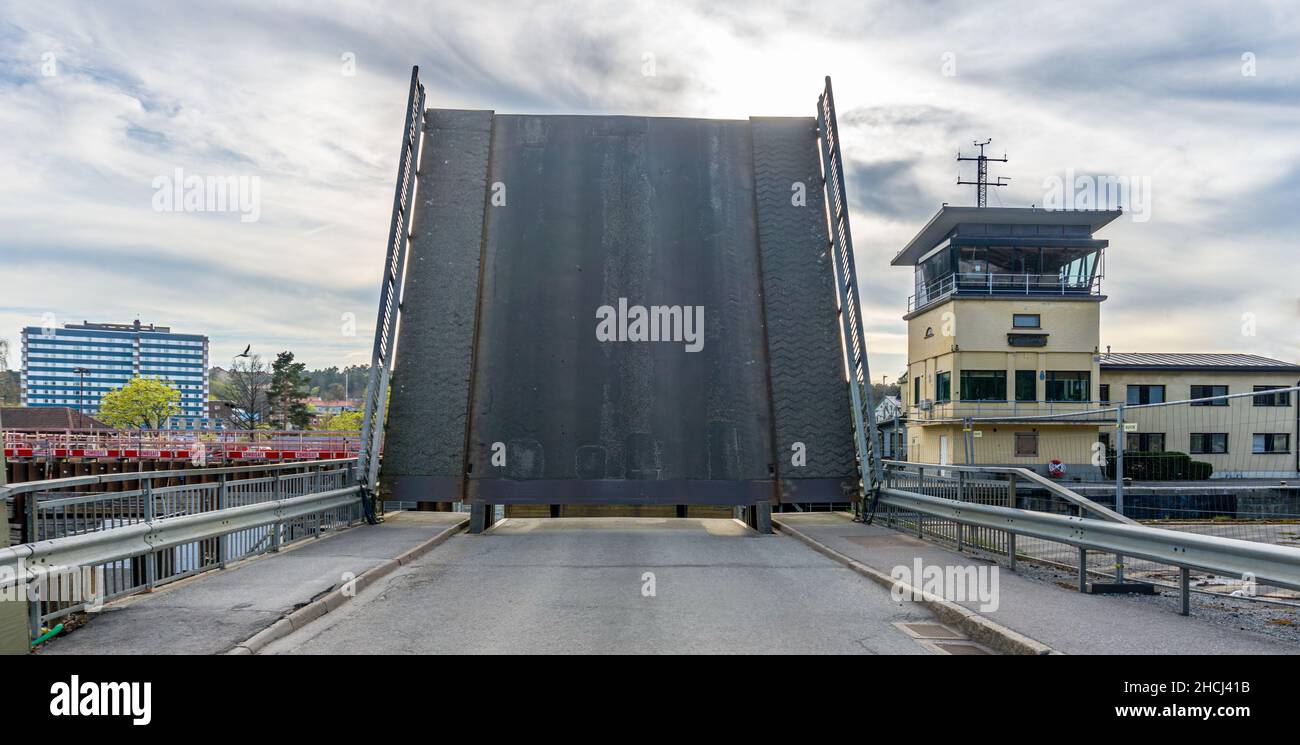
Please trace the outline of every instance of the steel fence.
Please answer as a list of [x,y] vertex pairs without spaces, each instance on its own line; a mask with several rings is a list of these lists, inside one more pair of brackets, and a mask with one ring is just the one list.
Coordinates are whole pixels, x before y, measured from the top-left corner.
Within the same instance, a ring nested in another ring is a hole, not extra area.
[[[139,548],[92,564],[60,567],[71,571],[47,572],[39,602],[29,604],[33,629],[99,601],[109,600],[149,589],[264,553],[353,524],[362,517],[359,499],[344,499],[317,510],[297,511],[286,519],[280,511],[258,511],[266,517],[223,528],[223,514],[250,514],[249,508],[280,506],[291,500],[310,500],[313,496],[355,492],[355,459],[226,468],[108,474],[18,484],[0,488],[0,495],[23,522],[24,545],[2,550],[20,557],[75,544],[109,545],[122,536],[189,521],[202,528],[194,540],[171,541],[155,550],[139,543]],[[24,570],[14,566],[8,576],[21,576]]]
[[[1300,602],[1300,588],[1271,583],[1248,572],[1229,575],[1172,561],[1163,561],[1147,556],[1131,556],[1096,548],[1081,551],[1079,544],[964,522],[943,511],[937,514],[893,501],[887,494],[915,494],[947,500],[960,510],[960,505],[983,505],[1070,518],[1203,536],[1207,538],[1297,549],[1297,526],[1263,514],[1259,520],[1228,523],[1185,520],[1139,520],[1111,509],[1110,505],[1027,470],[995,466],[964,466],[887,462],[885,481],[886,494],[877,511],[877,519],[890,527],[961,550],[974,550],[1002,556],[1014,567],[1016,560],[1027,560],[1067,568],[1080,577],[1081,586],[1088,578],[1105,581],[1134,581],[1179,588],[1185,580],[1190,590],[1261,600],[1290,603]],[[1295,552],[1295,560],[1300,566],[1300,551]]]

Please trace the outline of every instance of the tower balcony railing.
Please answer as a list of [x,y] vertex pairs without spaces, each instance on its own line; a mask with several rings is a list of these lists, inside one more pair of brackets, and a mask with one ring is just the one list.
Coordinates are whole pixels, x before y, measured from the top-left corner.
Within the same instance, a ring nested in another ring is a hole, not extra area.
[[980,420],[989,420],[1001,417],[1033,417],[1058,418],[1065,423],[1113,422],[1115,402],[1087,401],[1015,401],[993,400],[971,401],[952,400],[948,401],[926,401],[922,404],[907,407],[905,417],[913,423],[946,423],[968,418]]
[[924,286],[921,292],[908,297],[908,313],[953,296],[1001,296],[1006,295],[1071,296],[1084,295],[1099,296],[1101,289],[1101,272],[1088,277],[1071,277],[1060,274],[999,273],[976,272],[972,273],[955,273],[944,276]]

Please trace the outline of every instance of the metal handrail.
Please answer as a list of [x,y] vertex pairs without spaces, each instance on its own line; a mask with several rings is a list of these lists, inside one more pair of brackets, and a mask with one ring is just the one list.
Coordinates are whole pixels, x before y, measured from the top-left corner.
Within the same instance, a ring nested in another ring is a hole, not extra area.
[[922,287],[922,292],[910,296],[908,300],[908,312],[913,311],[954,294],[998,295],[1007,294],[1038,295],[1100,294],[1101,274],[1096,273],[1086,279],[1070,279],[1063,274],[970,272],[948,274]]
[[1105,521],[1135,525],[1139,523],[1027,468],[1006,466],[956,465],[944,465],[887,460],[883,463],[890,474],[900,471],[953,471],[1005,475],[1022,478],[1083,509],[1096,514]]
[[3,577],[0,586],[10,586],[19,581],[28,581],[41,571],[63,568],[92,566],[129,558],[193,542],[222,536],[352,504],[359,498],[360,486],[354,485],[324,492],[189,515],[151,519],[113,529],[28,543],[0,549],[0,565],[13,564],[21,569],[16,575]]
[[1300,589],[1300,549],[1216,536],[1161,529],[1148,526],[1107,521],[945,499],[886,486],[882,491],[881,501],[891,506],[947,519],[959,523],[1071,545],[1083,550],[1091,550],[1144,559],[1184,569],[1183,589],[1186,593],[1186,571],[1194,568],[1223,576],[1253,576],[1256,580],[1282,587]]
[[241,473],[270,472],[317,467],[336,467],[344,466],[355,467],[357,458],[307,461],[249,466],[233,466],[213,468],[198,468],[164,471],[141,471],[91,475],[36,481],[23,482],[0,487],[0,501],[22,494],[125,481],[130,481],[227,475]]

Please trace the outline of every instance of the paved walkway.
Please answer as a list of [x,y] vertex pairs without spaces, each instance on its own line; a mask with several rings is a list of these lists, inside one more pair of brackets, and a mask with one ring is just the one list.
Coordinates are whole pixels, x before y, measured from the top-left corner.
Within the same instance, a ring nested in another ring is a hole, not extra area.
[[[1002,568],[999,572],[999,604],[995,611],[980,611],[985,617],[1058,650],[1070,654],[1300,654],[1300,626],[1277,629],[1289,639],[1244,629],[1243,613],[1222,610],[1222,600],[1193,598],[1192,616],[1186,618],[1175,613],[1177,596],[1155,597],[1085,595],[1056,583],[1076,582],[1071,574],[1026,567],[1021,575]],[[991,565],[985,561],[952,551],[883,526],[866,526],[832,513],[778,514],[776,518],[820,543],[888,575],[897,566],[913,567],[918,556],[925,565]],[[960,605],[979,611],[979,601],[960,601]]]
[[357,576],[451,529],[467,516],[455,513],[403,512],[389,516],[381,525],[356,527],[222,570],[215,570],[148,594],[142,594],[109,605],[88,624],[45,646],[39,654],[213,654],[227,651],[304,604],[343,584],[345,572]]

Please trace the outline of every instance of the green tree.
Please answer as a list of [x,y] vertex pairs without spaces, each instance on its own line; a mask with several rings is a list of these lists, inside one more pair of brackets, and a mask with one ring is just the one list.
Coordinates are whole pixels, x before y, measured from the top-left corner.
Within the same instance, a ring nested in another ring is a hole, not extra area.
[[327,418],[321,425],[321,429],[332,431],[358,431],[361,429],[363,420],[363,413],[354,411],[345,411]]
[[9,345],[7,339],[0,339],[0,404],[11,406],[19,406],[20,400],[19,374],[8,369],[8,355]]
[[305,363],[295,362],[293,352],[286,351],[278,354],[271,367],[271,382],[266,394],[271,409],[272,421],[280,427],[302,429],[309,426],[311,419],[311,412],[303,401],[309,389],[310,380],[305,374]]
[[122,387],[106,394],[101,400],[98,419],[113,427],[125,428],[160,429],[169,417],[179,415],[180,392],[163,381],[136,377]]

